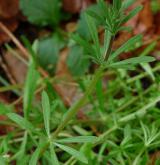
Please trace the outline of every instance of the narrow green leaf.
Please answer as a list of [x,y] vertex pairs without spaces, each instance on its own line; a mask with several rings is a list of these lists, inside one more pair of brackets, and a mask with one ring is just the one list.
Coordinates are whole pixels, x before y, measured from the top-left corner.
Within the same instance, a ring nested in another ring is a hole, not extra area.
[[120,0],[113,0],[113,5],[114,9],[118,10],[119,11],[120,10],[122,5],[122,1]]
[[46,92],[44,90],[42,93],[42,101],[43,113],[45,128],[46,132],[49,138],[50,134],[50,114],[51,110],[50,109],[50,105],[49,98]]
[[138,6],[132,10],[122,21],[121,23],[124,24],[125,23],[137,14],[143,9],[143,6]]
[[57,157],[55,152],[54,147],[51,143],[50,145],[50,149],[51,157],[51,161],[53,165],[60,165],[60,164]]
[[0,156],[0,161],[1,165],[7,165],[6,159],[2,156]]
[[41,148],[37,148],[33,154],[32,155],[30,160],[29,165],[37,165],[37,163],[39,156]]
[[[149,74],[147,75],[151,75],[150,76],[153,81],[155,80],[154,73],[153,74],[151,66],[147,63],[142,63],[140,64],[143,69]],[[154,42],[152,43],[146,47],[140,55],[140,56],[144,56],[148,55],[151,51],[153,51],[157,43],[158,42]]]
[[23,129],[25,129],[32,132],[34,131],[34,127],[29,121],[24,118],[20,116],[15,113],[8,113],[7,115],[9,119],[13,121],[17,124],[19,124],[17,125]]
[[20,162],[22,160],[25,153],[26,146],[27,142],[27,132],[25,132],[22,143],[21,144],[19,151],[12,157],[13,161],[14,159],[18,159],[16,160]]
[[58,143],[92,143],[96,142],[96,141],[98,138],[94,136],[80,136],[76,137],[72,137],[63,139],[57,140]]
[[34,93],[36,86],[37,81],[39,77],[39,75],[35,68],[35,66],[34,62],[31,62],[29,68],[26,81],[25,84],[24,90],[23,105],[24,113],[25,117],[28,117],[30,109],[31,109],[31,106],[34,95]]
[[129,59],[114,63],[109,66],[114,66],[119,65],[117,66],[124,65],[132,64],[133,65],[142,63],[146,63],[151,62],[155,60],[155,58],[150,56],[139,56],[141,57],[137,57],[129,58]]
[[37,164],[39,157],[40,154],[44,147],[45,147],[46,143],[44,142],[45,143],[40,143],[37,148],[32,155],[30,161],[29,160],[29,165],[37,165]]
[[72,148],[61,144],[55,143],[54,142],[55,145],[68,153],[78,160],[82,162],[87,164],[88,162],[88,161],[82,152],[80,152]]
[[111,42],[112,34],[109,32],[111,31],[105,30],[104,41],[104,54],[103,52],[104,56],[104,60],[105,59],[108,51],[111,45],[110,46]]
[[125,49],[127,49],[135,44],[140,40],[142,39],[142,35],[138,35],[136,36],[135,36],[130,39],[119,48],[112,54],[111,55],[109,59],[109,61],[112,61],[113,60],[119,55],[125,51],[127,50]]
[[96,26],[94,21],[92,17],[86,14],[85,13],[85,17],[88,25],[89,31],[92,37],[93,41],[95,45],[96,51],[97,54],[96,54],[99,59],[100,55],[100,48],[99,39]]
[[141,67],[146,71],[153,81],[155,80],[155,77],[151,67],[148,63],[140,63]]
[[124,0],[122,4],[122,8],[125,10],[126,9],[130,6],[136,1],[134,0]]
[[97,20],[102,24],[104,24],[104,21],[102,16],[101,18],[100,14],[99,16],[96,11],[91,10],[87,10],[86,13]]
[[158,42],[154,42],[150,44],[143,50],[143,51],[140,55],[140,56],[144,56],[148,55],[151,51],[153,51],[157,43]]

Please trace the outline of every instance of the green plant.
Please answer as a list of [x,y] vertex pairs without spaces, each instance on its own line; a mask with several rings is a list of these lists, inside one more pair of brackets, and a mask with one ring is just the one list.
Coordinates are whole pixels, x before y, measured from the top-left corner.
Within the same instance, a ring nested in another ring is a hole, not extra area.
[[[91,9],[86,10],[84,14],[85,20],[87,24],[90,35],[90,39],[85,39],[78,34],[71,34],[71,39],[82,47],[85,58],[91,59],[98,67],[94,74],[88,78],[85,75],[81,80],[80,86],[84,92],[82,97],[66,110],[61,100],[55,93],[50,83],[50,78],[42,80],[37,71],[37,63],[35,55],[30,47],[31,54],[28,73],[24,89],[23,102],[23,116],[17,114],[4,105],[0,106],[1,114],[6,109],[6,116],[16,129],[9,134],[7,134],[5,138],[1,140],[0,150],[2,162],[11,162],[15,160],[17,164],[25,164],[36,165],[39,161],[43,164],[51,164],[58,165],[63,164],[67,165],[79,164],[77,165],[89,164],[102,165],[108,162],[115,165],[119,163],[123,165],[130,164],[138,165],[142,162],[146,162],[148,158],[148,152],[152,149],[156,150],[159,144],[158,137],[159,137],[158,128],[160,128],[159,118],[160,114],[154,105],[160,100],[158,83],[151,87],[141,94],[142,87],[139,78],[133,81],[131,77],[129,80],[126,69],[135,69],[135,65],[142,64],[146,64],[145,69],[155,82],[152,70],[148,63],[154,61],[154,57],[147,56],[149,51],[143,52],[140,56],[120,61],[119,62],[118,56],[129,49],[134,45],[141,40],[142,36],[138,35],[133,37],[116,50],[112,50],[112,45],[117,33],[122,30],[129,30],[122,25],[136,15],[142,9],[141,5],[134,9],[126,16],[125,11],[134,1],[132,0],[113,0],[113,4],[106,4],[103,0],[99,0],[97,7],[99,12],[95,12]],[[29,15],[31,21],[42,25],[51,24],[58,24],[53,19],[47,16],[46,20],[41,22],[41,18],[37,18],[34,14],[35,10],[30,10],[24,5],[27,1],[22,0],[21,4]],[[109,81],[107,93],[103,91],[102,80],[103,75],[106,70],[113,70],[116,77],[114,81]],[[75,119],[75,116],[80,109],[88,103],[92,104],[90,109],[85,113],[91,117],[85,121]],[[41,102],[35,99],[34,94],[36,86],[45,85],[47,90],[42,92]],[[100,43],[98,33],[98,27],[104,28],[104,41],[102,46]],[[87,130],[86,125],[90,127],[93,123],[101,133],[98,137],[91,130]],[[150,123],[153,119],[155,122],[150,130],[142,121],[145,115],[147,115],[145,123]],[[44,2],[35,1],[37,5],[45,5]],[[147,50],[155,46],[154,42]],[[8,158],[6,153],[12,153]],[[141,121],[133,123],[133,120]],[[48,11],[51,6],[46,7]],[[131,93],[138,93],[135,96]],[[85,66],[89,63],[83,63]],[[81,50],[79,46],[77,50]],[[91,95],[95,92],[95,96]]]

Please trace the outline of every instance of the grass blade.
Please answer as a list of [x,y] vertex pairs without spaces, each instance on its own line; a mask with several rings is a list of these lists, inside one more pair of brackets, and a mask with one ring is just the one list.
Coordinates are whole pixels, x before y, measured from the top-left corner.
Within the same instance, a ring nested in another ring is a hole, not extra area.
[[42,93],[42,103],[43,113],[45,128],[46,132],[49,138],[50,134],[50,113],[51,109],[50,111],[50,105],[49,98],[46,92],[44,90]]
[[37,148],[32,155],[30,161],[29,160],[29,165],[37,165],[38,163],[37,164],[39,157],[39,156],[42,150],[46,144],[45,141],[44,143],[40,143]]
[[7,116],[9,119],[13,121],[17,124],[19,124],[17,125],[23,129],[25,129],[32,132],[34,131],[34,127],[29,121],[22,117],[14,113],[8,113]]
[[58,159],[55,152],[54,147],[51,143],[50,147],[51,159],[51,160],[53,163],[53,165],[60,165],[60,162],[59,164]]
[[57,140],[57,142],[62,143],[92,143],[96,142],[97,138],[98,137],[92,136],[79,136],[77,137],[72,137],[63,139]]
[[111,67],[120,66],[131,64],[131,65],[135,65],[141,63],[146,63],[151,62],[155,60],[155,58],[150,56],[139,56],[141,57],[137,57],[129,58],[129,59],[114,63],[110,65]]
[[19,151],[12,157],[12,160],[16,159],[18,159],[16,160],[20,162],[23,158],[24,155],[25,157],[25,151],[27,142],[27,138],[28,138],[27,132],[25,132],[22,143],[21,144]]
[[38,79],[39,75],[35,68],[35,66],[34,62],[30,62],[32,63],[30,64],[28,72],[26,81],[24,89],[23,105],[25,119],[26,118],[27,118],[29,114],[29,111],[31,108],[32,101],[34,96],[34,92],[36,87],[36,83]]

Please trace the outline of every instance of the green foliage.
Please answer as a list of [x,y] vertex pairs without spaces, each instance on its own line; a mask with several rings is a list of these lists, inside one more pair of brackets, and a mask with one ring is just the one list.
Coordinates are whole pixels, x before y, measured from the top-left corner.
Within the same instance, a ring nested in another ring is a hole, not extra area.
[[34,24],[43,26],[50,25],[52,28],[59,23],[60,19],[60,7],[59,0],[43,0],[45,1],[39,0],[34,0],[30,1],[26,0],[20,0],[20,7],[23,12],[26,17],[27,15],[28,20],[32,23]]
[[59,143],[95,143],[97,139],[97,137],[93,136],[80,136],[78,137],[73,137],[62,139],[56,141]]
[[160,4],[158,0],[152,0],[151,4],[152,8],[152,10],[154,13],[158,13],[156,12],[160,11]]
[[138,36],[135,36],[130,39],[119,48],[112,54],[111,55],[109,59],[109,61],[113,60],[119,55],[132,46],[140,40],[141,40],[142,36],[140,35],[136,35]]
[[32,102],[34,97],[34,93],[37,83],[37,81],[39,77],[39,75],[35,67],[35,63],[32,61],[31,61],[27,75],[27,76],[24,89],[23,105],[24,113],[25,117],[27,118],[29,114],[31,107]]
[[37,46],[37,59],[40,65],[41,66],[47,70],[51,73],[55,70],[57,62],[59,58],[59,54],[60,50],[63,46],[63,42],[59,35],[57,34],[55,34],[55,35],[43,38],[38,41]]
[[37,165],[38,160],[41,152],[43,148],[46,144],[46,142],[40,142],[38,146],[32,155],[30,161],[29,160],[29,165]]
[[19,124],[17,125],[23,129],[25,129],[32,132],[33,130],[34,132],[34,126],[27,120],[19,115],[18,115],[15,113],[8,113],[7,115],[9,119],[10,119],[16,123]]
[[57,158],[53,144],[50,144],[50,148],[51,160],[54,165],[60,165],[60,164]]
[[[155,42],[148,45],[144,51],[131,58],[119,61],[119,57],[122,53],[136,49],[138,43],[142,43],[142,35],[138,35],[133,37],[114,50],[112,47],[115,37],[120,30],[128,30],[128,28],[124,28],[123,24],[137,14],[143,8],[139,6],[126,15],[125,10],[134,3],[134,0],[113,0],[112,5],[102,0],[98,0],[98,3],[84,11],[81,15],[81,19],[78,25],[78,30],[73,34],[69,35],[61,31],[56,31],[54,35],[34,41],[33,49],[28,40],[24,38],[24,42],[30,53],[30,62],[28,66],[28,72],[24,87],[23,102],[23,110],[24,114],[17,114],[12,107],[0,103],[0,114],[5,115],[8,119],[0,121],[4,125],[10,125],[15,128],[0,138],[0,163],[3,164],[15,162],[17,165],[24,164],[35,165],[39,164],[60,165],[82,165],[86,164],[93,165],[104,165],[109,164],[120,165],[129,165],[127,164],[140,165],[147,164],[150,158],[150,152],[156,152],[159,148],[160,143],[159,138],[160,121],[159,104],[160,99],[159,90],[159,84],[160,76],[157,70],[160,70],[159,64],[154,63],[153,67],[148,63],[156,60],[152,57],[148,56],[157,44]],[[53,84],[59,82],[57,78],[49,76],[41,79],[37,69],[39,65],[48,70],[48,65],[52,65],[51,70],[54,69],[57,63],[60,49],[63,48],[64,40],[60,37],[65,34],[65,38],[69,41],[70,52],[68,56],[67,63],[69,69],[74,76],[75,83],[77,88],[78,98],[74,104],[69,107],[65,106],[60,96],[54,91]],[[32,0],[34,1],[21,0],[20,3],[22,10],[29,20],[36,25],[44,26],[57,27],[60,20],[60,9],[58,0]],[[97,69],[93,75],[85,75],[90,63],[89,57],[93,60]],[[99,28],[104,29],[104,40],[100,43],[99,36]],[[152,78],[146,90],[143,90],[146,82],[143,78]],[[42,91],[41,100],[38,95],[34,97],[36,91]],[[134,72],[128,71],[133,68],[137,70]],[[79,118],[75,117],[80,109]],[[139,64],[145,71],[140,68],[136,69]],[[79,91],[82,92],[79,99]],[[132,73],[137,74],[133,77]],[[155,162],[158,164],[159,160]]]
[[68,146],[62,145],[63,144],[54,143],[55,145],[68,153],[78,160],[86,164],[88,163],[87,159],[83,153],[76,150]]
[[83,57],[83,48],[78,45],[74,45],[76,46],[73,46],[69,49],[71,49],[67,59],[67,65],[71,73],[75,76],[79,76],[84,75],[84,74],[88,68],[89,66],[89,61],[88,59]]
[[48,137],[50,137],[50,112],[51,114],[50,105],[49,98],[46,92],[44,90],[42,93],[42,105],[43,109],[44,123],[46,131]]

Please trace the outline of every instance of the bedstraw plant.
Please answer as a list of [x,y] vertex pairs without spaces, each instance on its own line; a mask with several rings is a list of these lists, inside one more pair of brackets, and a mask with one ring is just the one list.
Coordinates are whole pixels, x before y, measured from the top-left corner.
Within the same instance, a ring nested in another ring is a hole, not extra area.
[[[37,70],[37,63],[33,49],[28,45],[31,54],[28,73],[24,88],[23,101],[23,115],[16,114],[13,107],[4,105],[0,105],[1,112],[7,116],[8,120],[5,124],[11,124],[15,129],[1,139],[0,151],[1,155],[0,160],[1,164],[9,164],[16,161],[16,164],[26,164],[35,165],[39,164],[64,165],[81,165],[85,164],[94,165],[106,165],[107,163],[115,165],[119,164],[124,165],[130,164],[139,165],[145,164],[149,159],[149,152],[156,150],[160,142],[158,138],[160,137],[158,130],[160,126],[158,116],[160,115],[158,111],[154,106],[160,99],[160,97],[157,92],[157,85],[149,87],[143,94],[138,93],[142,88],[138,77],[135,84],[127,81],[136,81],[129,78],[128,71],[135,69],[137,64],[144,64],[146,69],[150,74],[154,81],[154,75],[150,67],[149,62],[155,61],[153,57],[147,56],[153,46],[148,47],[149,52],[135,57],[120,61],[118,56],[122,53],[129,50],[142,40],[142,35],[134,36],[114,51],[112,46],[117,34],[121,31],[130,30],[130,27],[123,26],[126,22],[135,16],[144,7],[138,6],[126,14],[126,9],[135,2],[132,0],[113,0],[112,4],[107,3],[103,0],[98,0],[96,11],[91,8],[87,9],[84,13],[85,19],[87,23],[87,28],[91,37],[90,41],[85,39],[77,33],[71,34],[70,39],[72,43],[80,45],[83,49],[84,58],[87,58],[98,66],[95,73],[88,78],[87,75],[82,78],[79,87],[84,92],[82,97],[67,109],[64,105],[61,99],[57,95],[53,89],[49,78],[42,80]],[[103,91],[102,79],[105,73],[113,70],[117,77],[113,80],[109,80],[107,90]],[[41,102],[35,101],[34,94],[36,88],[42,84],[46,86],[46,90],[42,92],[41,98]],[[76,114],[81,108],[89,117],[89,119],[83,120],[76,119]],[[104,39],[103,44],[99,43],[98,28],[104,29]],[[147,114],[147,110],[153,108],[147,116],[145,121],[142,121],[144,116]],[[99,133],[90,131],[96,127]],[[137,92],[137,96],[132,96],[132,91]],[[115,97],[121,92],[122,97],[118,98]],[[154,125],[148,125],[149,121],[153,121]],[[88,110],[86,105],[91,105],[92,108]],[[55,19],[48,19],[48,21],[52,20],[55,24]],[[39,24],[39,19],[35,18]],[[136,102],[141,99],[140,103]],[[27,14],[27,9],[24,10]],[[153,96],[153,91],[156,94]],[[142,101],[147,104],[142,104]],[[123,109],[130,109],[126,111]]]

